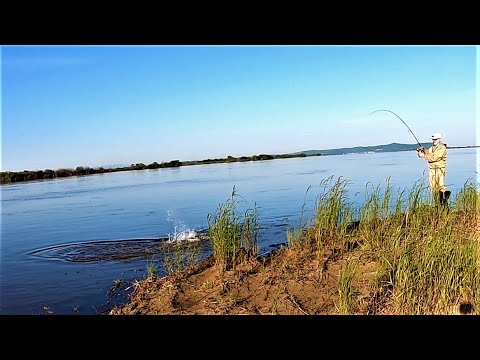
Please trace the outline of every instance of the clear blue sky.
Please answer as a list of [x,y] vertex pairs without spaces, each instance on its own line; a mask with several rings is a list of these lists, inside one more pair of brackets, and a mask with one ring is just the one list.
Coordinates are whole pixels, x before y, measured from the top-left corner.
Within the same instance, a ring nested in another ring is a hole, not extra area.
[[402,122],[390,113],[369,113],[380,108],[392,110],[403,118],[421,142],[430,142],[429,135],[441,131],[448,146],[477,145],[476,112],[476,46],[293,46],[2,46],[1,51],[2,171],[70,168],[139,163],[196,160],[260,154],[281,154],[305,150],[400,143],[415,143],[415,139]]

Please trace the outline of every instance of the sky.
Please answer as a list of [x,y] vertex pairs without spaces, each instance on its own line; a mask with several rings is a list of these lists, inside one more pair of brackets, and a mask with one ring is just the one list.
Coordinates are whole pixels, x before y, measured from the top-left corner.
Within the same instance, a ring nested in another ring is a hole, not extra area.
[[440,132],[448,146],[476,146],[479,132],[476,126],[476,68],[479,64],[476,46],[370,46],[364,45],[342,46],[275,46],[271,45],[239,46],[162,45],[132,46],[23,46],[0,46],[1,75],[0,105],[1,117],[1,171],[14,171],[127,165],[139,163],[198,160],[266,154],[283,154],[301,151],[398,143],[416,144],[415,137],[395,115],[387,112],[370,113],[379,109],[388,109],[402,118],[420,142],[429,142],[432,132]]

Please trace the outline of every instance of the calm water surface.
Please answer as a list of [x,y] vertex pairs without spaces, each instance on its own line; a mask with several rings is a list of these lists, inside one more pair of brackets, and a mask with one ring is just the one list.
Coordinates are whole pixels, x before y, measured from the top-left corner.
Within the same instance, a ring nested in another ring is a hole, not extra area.
[[[364,199],[366,183],[383,186],[388,178],[395,189],[409,189],[416,183],[426,181],[426,162],[416,156],[416,151],[386,153],[356,154],[288,159],[254,162],[206,165],[104,174],[5,185],[1,185],[1,299],[1,314],[102,314],[112,305],[125,300],[125,293],[115,298],[107,295],[115,282],[121,280],[127,285],[132,279],[146,277],[148,261],[155,261],[160,276],[165,274],[162,264],[163,257],[137,257],[132,259],[78,262],[62,255],[62,249],[69,249],[71,256],[88,247],[91,253],[100,253],[112,243],[108,251],[119,249],[122,243],[118,240],[157,239],[187,230],[201,231],[208,228],[207,214],[215,214],[219,205],[229,199],[234,186],[241,197],[239,210],[258,206],[259,213],[261,254],[270,251],[274,245],[286,242],[287,227],[298,225],[303,205],[305,215],[311,213],[316,197],[321,193],[320,182],[331,176],[342,177],[350,182],[347,187],[350,202],[360,205]],[[478,181],[478,149],[449,149],[447,184],[453,195],[469,180]],[[209,255],[209,244],[203,244],[201,257]]]

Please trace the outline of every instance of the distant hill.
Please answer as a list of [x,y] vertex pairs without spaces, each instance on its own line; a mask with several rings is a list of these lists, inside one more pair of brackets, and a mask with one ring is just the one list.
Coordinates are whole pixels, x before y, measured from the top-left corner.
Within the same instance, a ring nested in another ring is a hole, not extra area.
[[[321,150],[312,150],[300,151],[293,154],[305,154],[308,156],[331,155],[336,155],[358,153],[365,153],[386,152],[409,151],[416,150],[419,144],[408,144],[393,143],[389,144],[370,146],[361,146],[346,148],[325,149]],[[429,141],[428,143],[421,143],[426,149],[432,145]]]
[[108,164],[110,165],[106,165],[100,166],[105,169],[113,168],[113,169],[126,167],[129,165],[121,164]]

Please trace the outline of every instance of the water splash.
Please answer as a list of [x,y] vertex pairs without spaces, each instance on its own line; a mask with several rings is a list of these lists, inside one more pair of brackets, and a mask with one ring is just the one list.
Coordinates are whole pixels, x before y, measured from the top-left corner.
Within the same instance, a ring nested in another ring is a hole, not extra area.
[[200,238],[198,236],[196,231],[192,229],[186,229],[182,228],[180,229],[175,226],[174,229],[174,233],[168,233],[168,238],[167,243],[175,243],[191,242],[200,241]]
[[200,241],[201,239],[199,235],[196,230],[188,228],[182,220],[175,220],[175,211],[170,209],[171,210],[167,210],[167,214],[166,221],[174,223],[174,230],[173,234],[168,232],[168,238],[167,243],[182,243]]

